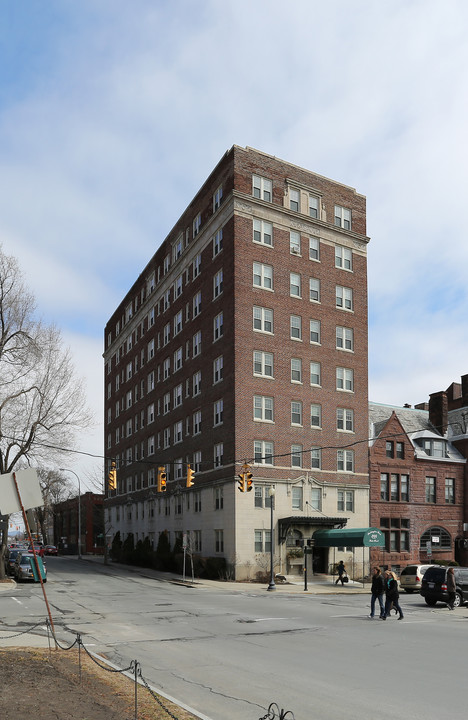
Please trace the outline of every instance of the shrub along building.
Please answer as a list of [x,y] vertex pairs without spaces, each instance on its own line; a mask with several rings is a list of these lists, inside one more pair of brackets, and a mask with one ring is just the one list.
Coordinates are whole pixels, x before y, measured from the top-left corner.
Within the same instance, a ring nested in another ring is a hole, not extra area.
[[[184,536],[199,557],[216,557],[234,567],[239,580],[266,569],[271,548],[271,506],[274,489],[274,569],[283,573],[302,572],[303,561],[295,549],[319,529],[369,527],[367,355],[367,248],[365,198],[354,189],[252,149],[234,146],[220,161],[113,314],[105,329],[105,437],[107,461],[117,463],[117,483],[106,499],[106,535],[125,539],[132,532],[135,542],[148,537],[154,549],[162,532],[167,533],[171,546]],[[351,558],[345,548],[314,547],[314,568],[326,572],[334,559]],[[252,476],[252,492],[239,492],[238,476],[245,461]],[[167,474],[165,492],[158,477],[159,467]],[[188,465],[195,474],[193,486],[187,487]]]
[[445,560],[453,560],[466,565],[467,555],[464,549],[463,531],[465,490],[464,483],[466,460],[446,435],[447,421],[443,427],[436,416],[434,395],[429,404],[400,408],[369,403],[370,436],[369,461],[370,485],[370,523],[380,529],[385,537],[385,547],[371,550],[372,563],[391,566],[396,570],[412,563],[423,564]]

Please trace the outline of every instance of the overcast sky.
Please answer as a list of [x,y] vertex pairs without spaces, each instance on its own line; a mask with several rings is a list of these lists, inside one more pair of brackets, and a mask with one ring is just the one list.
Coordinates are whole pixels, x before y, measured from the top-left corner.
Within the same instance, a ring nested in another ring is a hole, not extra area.
[[[45,320],[56,323],[73,352],[78,373],[86,378],[90,403],[97,414],[98,428],[82,437],[81,450],[100,456],[103,452],[102,425],[103,329],[106,321],[219,159],[234,144],[250,146],[351,186],[367,196],[370,347],[370,400],[390,404],[419,403],[468,373],[468,251],[464,215],[467,206],[468,4],[465,0],[277,0],[29,0],[12,2],[0,2],[0,240],[6,253],[16,256]],[[86,480],[87,472],[102,472],[102,461],[76,456],[68,464]]]

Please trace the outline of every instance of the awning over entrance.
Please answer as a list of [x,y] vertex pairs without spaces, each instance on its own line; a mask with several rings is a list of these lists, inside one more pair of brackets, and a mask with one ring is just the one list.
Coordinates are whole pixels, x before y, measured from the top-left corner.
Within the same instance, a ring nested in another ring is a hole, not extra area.
[[346,524],[347,519],[322,516],[317,517],[303,516],[293,516],[289,517],[281,518],[278,520],[279,532],[279,539],[281,543],[285,542],[289,531],[294,527],[307,528],[316,527],[322,525],[330,527],[341,525],[342,526]]
[[383,533],[377,528],[369,527],[371,528],[351,528],[318,530],[314,532],[313,537],[315,547],[385,547],[385,538]]

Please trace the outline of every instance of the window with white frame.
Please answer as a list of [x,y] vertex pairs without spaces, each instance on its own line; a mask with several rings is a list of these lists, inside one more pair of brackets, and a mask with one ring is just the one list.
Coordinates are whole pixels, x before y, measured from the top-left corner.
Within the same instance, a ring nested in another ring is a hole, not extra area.
[[173,390],[173,396],[174,408],[179,407],[182,403],[182,385],[180,382]]
[[148,295],[152,293],[154,291],[155,287],[155,274],[153,271],[147,280],[147,293]]
[[181,255],[183,250],[183,234],[181,234],[174,244],[173,247],[173,259],[174,263]]
[[272,202],[272,180],[256,175],[252,175],[252,188],[253,196],[257,198],[261,199],[267,202]]
[[354,512],[354,491],[342,490],[338,490],[337,495],[337,510],[339,511]]
[[194,218],[192,228],[193,233],[193,237],[196,237],[200,231],[201,225],[201,213],[198,213],[196,217]]
[[214,275],[213,282],[213,298],[215,299],[221,295],[223,291],[223,270],[221,269]]
[[215,488],[214,489],[214,509],[217,510],[223,509],[223,488],[221,487],[217,487]]
[[155,308],[152,308],[149,313],[148,316],[148,327],[152,327],[154,325],[155,319]]
[[352,369],[340,367],[336,367],[336,389],[350,392],[354,392],[354,373]]
[[253,241],[267,246],[272,247],[273,245],[273,228],[272,223],[254,218],[253,223]]
[[291,401],[291,425],[297,425],[302,426],[302,402],[298,401]]
[[263,508],[264,503],[263,502],[263,486],[256,484],[254,486],[254,507],[258,507]]
[[337,430],[352,432],[354,432],[354,412],[352,409],[342,408],[337,408]]
[[301,297],[301,278],[300,274],[290,272],[290,296],[295,297]]
[[163,265],[163,273],[165,276],[168,272],[170,267],[170,256],[169,254],[164,258]]
[[351,210],[347,208],[341,206],[335,205],[334,216],[334,222],[335,226],[341,227],[345,229],[351,229]]
[[152,403],[148,406],[147,411],[147,424],[152,424],[150,423],[154,422],[155,416],[155,408],[154,403]]
[[272,290],[273,288],[273,267],[262,263],[254,262],[253,265],[253,283],[254,287],[258,287],[263,289]]
[[455,482],[454,478],[445,478],[445,504],[455,504]]
[[321,469],[322,465],[322,452],[320,447],[312,447],[311,450],[311,468],[314,469]]
[[336,326],[336,348],[341,350],[354,351],[354,336],[353,329],[341,326]]
[[253,356],[253,373],[255,376],[266,377],[273,377],[273,354],[271,353],[260,351],[254,351]]
[[169,309],[170,305],[170,290],[168,290],[164,292],[163,299],[163,310],[165,311]]
[[153,371],[147,375],[147,391],[149,392],[153,390],[155,386],[154,371]]
[[302,383],[302,363],[301,359],[297,358],[291,358],[291,383]]
[[171,432],[169,427],[164,429],[163,438],[163,447],[167,449],[170,445]]
[[174,295],[177,299],[182,293],[183,289],[183,277],[181,273],[176,279],[174,286]]
[[302,510],[303,506],[303,490],[302,486],[293,486],[291,496],[291,505],[293,510]]
[[192,269],[193,267],[193,272],[192,274],[194,279],[200,275],[201,271],[201,253],[199,253],[194,259]]
[[[126,371],[126,379],[129,380],[132,376],[132,371],[133,369],[132,362],[130,362],[127,364]],[[154,354],[154,340],[152,341],[153,345],[153,356]]]
[[256,395],[253,399],[254,409],[254,420],[258,421],[267,422],[274,422],[274,400],[272,397]]
[[309,237],[309,259],[315,261],[320,261],[320,239],[316,237]]
[[193,336],[192,345],[192,356],[194,357],[198,356],[201,352],[201,331],[197,331]]
[[311,488],[311,506],[313,510],[322,511],[322,492],[321,488]]
[[311,404],[311,427],[320,428],[321,426],[321,420],[322,412],[321,405],[317,404]]
[[180,347],[174,352],[173,359],[173,364],[174,372],[176,372],[180,369],[182,368],[183,358],[183,354],[182,347]]
[[223,356],[218,356],[213,362],[213,383],[219,383],[223,378]]
[[303,449],[302,445],[291,445],[291,467],[302,468],[302,455]]
[[167,414],[170,410],[170,400],[171,396],[170,392],[168,392],[164,394],[163,399],[163,414]]
[[174,444],[176,444],[182,442],[183,438],[183,425],[182,421],[179,421],[174,424]]
[[223,245],[223,233],[222,229],[219,229],[215,234],[213,238],[213,257],[215,257],[221,252]]
[[300,233],[296,231],[290,231],[290,254],[301,256],[301,240]]
[[148,438],[147,447],[147,455],[150,456],[154,454],[155,447],[154,436],[152,436]]
[[170,339],[171,328],[170,323],[167,323],[164,327],[163,336],[164,340],[163,341],[164,345],[167,345],[169,343]]
[[223,399],[218,399],[220,400],[215,401],[213,407],[214,422],[214,426],[217,426],[223,424]]
[[337,470],[345,472],[354,472],[354,450],[337,450]]
[[309,206],[309,216],[315,218],[319,218],[319,199],[317,196],[309,195],[308,208]]
[[201,451],[195,451],[193,454],[193,466],[194,472],[201,472],[202,455]]
[[217,443],[214,447],[214,467],[219,467],[223,465],[223,456],[224,448],[223,443]]
[[271,530],[266,530],[260,529],[258,530],[254,530],[254,553],[271,553]]
[[289,209],[299,213],[300,205],[300,193],[298,189],[289,188]]
[[255,463],[259,464],[268,465],[273,465],[273,442],[261,440],[254,440],[254,459]]
[[320,302],[320,280],[316,278],[309,278],[309,298],[311,302]]
[[336,286],[336,307],[346,310],[351,311],[353,310],[353,289],[341,286]]
[[310,364],[310,384],[314,386],[321,386],[321,363],[313,361]]
[[224,530],[220,529],[216,529],[214,530],[215,536],[215,552],[218,553],[224,553]]
[[132,391],[128,391],[126,394],[126,407],[127,409],[131,407],[132,405]]
[[352,271],[353,267],[352,260],[352,249],[338,245],[335,248],[335,267],[347,270]]
[[198,292],[193,298],[193,318],[197,317],[200,314],[201,310],[201,302],[202,296],[201,292]]
[[200,410],[199,410],[194,413],[193,412],[192,421],[192,435],[196,435],[201,433],[201,423],[202,415]]
[[223,335],[223,311],[214,317],[213,326],[213,341],[219,340]]
[[310,342],[316,344],[321,344],[321,322],[318,320],[310,320]]
[[132,433],[132,419],[128,419],[126,425],[126,436],[129,437]]
[[163,362],[163,379],[166,380],[170,377],[170,359],[168,356]]
[[258,306],[253,306],[253,329],[256,331],[273,334],[273,311],[274,310]]
[[222,186],[219,186],[213,195],[213,212],[214,212],[220,207],[223,195],[223,190]]
[[178,312],[177,312],[175,316],[174,317],[174,336],[181,332],[182,328],[183,314],[182,310]]
[[297,340],[302,340],[302,319],[300,316],[292,315],[290,317],[290,338]]
[[201,371],[197,371],[197,372],[193,374],[192,382],[192,386],[193,390],[192,395],[194,397],[201,393]]

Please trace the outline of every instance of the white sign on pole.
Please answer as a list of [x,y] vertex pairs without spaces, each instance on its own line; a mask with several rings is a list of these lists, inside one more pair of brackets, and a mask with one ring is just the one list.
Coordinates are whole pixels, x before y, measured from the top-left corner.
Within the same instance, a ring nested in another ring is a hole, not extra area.
[[[16,480],[22,503],[25,510],[42,506],[44,503],[40,486],[35,468],[28,468],[15,472]],[[21,511],[21,505],[18,496],[13,478],[13,473],[9,473],[0,475],[0,514],[5,515]]]

